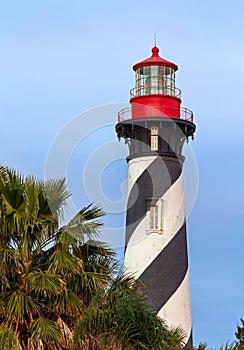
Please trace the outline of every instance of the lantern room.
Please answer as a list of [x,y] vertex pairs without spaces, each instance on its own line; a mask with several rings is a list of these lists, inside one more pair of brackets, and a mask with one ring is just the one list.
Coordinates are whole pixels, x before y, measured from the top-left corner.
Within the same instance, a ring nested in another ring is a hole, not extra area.
[[123,110],[119,112],[119,122],[129,119],[137,118],[160,117],[178,119],[185,119],[193,122],[193,116],[191,111],[185,108],[181,109],[181,91],[176,87],[175,80],[175,73],[178,69],[177,65],[160,57],[158,47],[154,46],[152,49],[152,54],[149,58],[137,63],[132,67],[135,72],[135,87],[130,90],[130,98],[131,108]]
[[152,56],[148,59],[136,64],[133,68],[136,73],[136,85],[135,89],[132,89],[132,95],[137,96],[156,94],[170,95],[175,96],[176,93],[175,88],[175,72],[178,68],[175,64],[170,62],[163,59],[158,55],[159,50],[156,46],[152,48]]
[[134,95],[137,96],[153,94],[162,94],[175,95],[175,72],[173,68],[162,66],[146,66],[136,69],[136,86],[134,91]]

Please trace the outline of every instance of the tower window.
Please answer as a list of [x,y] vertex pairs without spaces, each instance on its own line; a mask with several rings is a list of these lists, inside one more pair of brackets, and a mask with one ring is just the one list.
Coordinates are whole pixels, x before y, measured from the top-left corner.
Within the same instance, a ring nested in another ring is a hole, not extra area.
[[163,231],[163,222],[162,218],[163,218],[162,214],[163,210],[163,200],[161,199],[156,198],[146,199],[147,213],[147,220],[146,229],[148,234],[155,233],[161,234]]
[[150,135],[151,150],[156,151],[158,150],[158,127],[151,127],[151,137]]
[[157,205],[154,205],[150,206],[150,220],[149,229],[152,230],[158,230],[159,228],[159,222],[158,207]]

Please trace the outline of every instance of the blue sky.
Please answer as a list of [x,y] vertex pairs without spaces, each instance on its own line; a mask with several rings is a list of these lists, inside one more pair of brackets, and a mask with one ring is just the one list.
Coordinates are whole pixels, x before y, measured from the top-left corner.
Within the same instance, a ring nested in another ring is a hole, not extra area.
[[[191,145],[197,160],[199,176],[199,187],[196,203],[188,222],[188,235],[192,307],[195,343],[206,341],[213,347],[233,339],[235,327],[240,317],[244,317],[243,248],[244,244],[243,225],[244,211],[243,207],[244,187],[243,145],[244,55],[243,41],[244,27],[243,21],[244,1],[159,1],[94,1],[86,2],[71,0],[13,1],[1,2],[0,13],[1,53],[0,60],[0,104],[1,126],[0,135],[1,163],[12,166],[25,174],[33,174],[43,178],[49,148],[58,133],[75,116],[86,110],[113,103],[128,103],[129,90],[134,84],[133,64],[149,56],[155,31],[161,56],[178,64],[177,85],[182,91],[184,105],[194,111],[197,130],[195,141]],[[112,128],[107,127],[84,140],[73,152],[69,164],[70,186],[78,207],[84,205],[89,201],[80,187],[83,172],[83,166],[91,153],[105,143],[116,139]],[[126,178],[127,171],[125,162],[120,159],[104,170],[101,183],[107,195],[116,201],[121,196],[120,185]],[[112,226],[123,225],[124,215],[111,215],[105,223]],[[98,120],[98,127],[104,121]]]

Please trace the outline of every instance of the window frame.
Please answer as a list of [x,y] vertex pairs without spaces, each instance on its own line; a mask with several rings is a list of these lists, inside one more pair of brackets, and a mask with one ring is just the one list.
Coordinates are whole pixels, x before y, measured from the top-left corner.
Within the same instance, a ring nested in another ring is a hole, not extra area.
[[150,129],[150,147],[151,151],[158,151],[158,127],[156,126],[152,126]]
[[159,212],[158,208],[159,209],[157,205],[151,205],[149,209],[150,212],[149,217],[150,215],[149,229],[152,230],[158,230],[159,228]]
[[[155,233],[162,234],[163,232],[163,219],[162,221],[163,215],[162,216],[163,206],[163,201],[164,200],[155,198],[153,199],[149,199],[146,201],[147,209],[147,228],[146,230],[148,234]],[[155,216],[157,219],[157,223],[155,223]],[[157,208],[157,212],[155,214],[155,208]],[[152,224],[152,220],[154,221],[153,225],[150,224]]]

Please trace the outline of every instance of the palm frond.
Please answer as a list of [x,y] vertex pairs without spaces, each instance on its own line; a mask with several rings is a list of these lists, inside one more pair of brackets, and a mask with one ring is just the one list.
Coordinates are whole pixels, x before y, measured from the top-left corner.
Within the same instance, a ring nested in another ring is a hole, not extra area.
[[84,305],[81,298],[78,297],[73,291],[69,289],[65,289],[58,295],[57,295],[55,299],[51,300],[50,301],[50,308],[55,311],[56,314],[60,315],[65,314],[65,315],[74,316],[77,318],[81,315],[84,310]]
[[39,186],[37,180],[33,177],[27,177],[24,182],[24,191],[23,195],[25,199],[26,210],[27,220],[28,225],[33,225],[37,224],[37,220],[39,208],[39,203],[38,199],[39,195]]
[[0,327],[0,349],[3,350],[10,350],[8,349],[15,350],[20,350],[20,344],[18,339],[18,335],[11,329],[6,326],[7,325],[1,324]]
[[83,271],[83,261],[68,251],[62,250],[55,250],[54,252],[49,259],[49,265],[48,272],[56,274],[67,275],[75,273],[79,273]]
[[5,276],[9,275],[10,276],[15,274],[16,273],[16,269],[18,270],[21,268],[19,258],[19,254],[17,250],[13,249],[1,248],[0,251],[0,270]]
[[69,232],[62,228],[57,233],[55,239],[57,245],[60,244],[62,248],[66,249],[66,250],[70,248],[68,247],[75,247],[77,244],[78,243],[76,238],[69,233]]
[[116,276],[114,276],[106,291],[107,299],[107,303],[112,306],[115,303],[117,303],[117,300],[120,300],[120,298],[129,297],[132,295],[137,294],[135,295],[140,295],[141,300],[145,301],[146,299],[143,293],[140,292],[140,287],[138,287],[137,283],[138,283],[132,275],[126,274],[121,270],[119,272]]
[[184,346],[186,342],[187,336],[185,332],[182,328],[178,326],[179,327],[170,327],[169,330],[169,339],[167,339],[168,343],[169,344],[170,344],[173,346]]
[[6,166],[1,165],[0,168],[0,181],[2,182],[6,182],[8,167]]
[[208,348],[208,344],[204,342],[200,342],[196,348],[196,350],[207,350]]
[[28,319],[33,319],[35,315],[39,315],[39,310],[32,298],[19,290],[15,291],[13,291],[9,296],[7,300],[6,309],[6,313],[8,321],[11,322],[15,321],[20,323],[24,323]]
[[105,256],[110,256],[113,260],[116,254],[106,243],[100,241],[89,239],[87,242],[82,245],[75,247],[74,252],[77,256],[82,256],[84,260],[86,260],[87,261],[90,257]]
[[6,301],[4,296],[2,295],[4,294],[1,294],[0,303],[0,318],[1,320],[5,320],[6,319],[5,315],[6,317]]
[[[217,349],[220,350],[241,350],[241,346],[238,346],[236,343],[232,342],[231,343],[227,342],[223,345],[222,345]],[[244,348],[243,345],[242,348]]]
[[24,182],[23,178],[19,173],[12,169],[6,168],[5,171],[3,181],[0,181],[0,191],[2,199],[2,203],[4,210],[4,220],[5,230],[12,232],[17,232],[22,230],[24,226],[23,221],[25,218],[25,201],[23,193],[24,191]]
[[112,330],[113,322],[113,316],[110,309],[105,310],[101,310],[97,309],[96,310],[88,309],[87,313],[83,316],[77,324],[74,334],[73,340],[76,345],[80,344],[88,338],[95,336],[101,335],[105,333],[108,334]]
[[34,291],[36,296],[39,297],[45,297],[45,298],[58,295],[62,292],[66,285],[66,283],[58,276],[52,275],[45,272],[39,271],[34,271],[29,273],[26,277],[26,282],[28,287],[31,292]]
[[50,179],[45,182],[45,184],[44,189],[46,197],[48,201],[48,204],[54,216],[54,217],[62,219],[64,213],[64,209],[67,203],[67,199],[70,197],[71,193],[67,190],[66,181],[65,179]]
[[105,215],[105,214],[101,207],[93,204],[94,203],[92,203],[87,206],[82,208],[79,213],[85,220],[93,220],[101,217]]
[[61,330],[59,325],[55,322],[49,319],[43,318],[39,318],[33,323],[29,330],[30,335],[32,340],[36,341],[41,340],[46,343],[57,340],[62,336]]
[[0,270],[0,290],[3,291],[10,288],[10,281]]
[[82,259],[84,263],[86,272],[94,272],[103,274],[104,273],[108,275],[108,276],[112,276],[113,274],[118,272],[118,266],[117,262],[115,258],[116,254],[108,245],[101,242],[96,241],[92,240],[88,240],[85,244],[74,247],[73,250],[74,255]]
[[97,237],[99,234],[99,230],[103,223],[97,219],[104,215],[104,214],[101,208],[92,204],[88,205],[90,206],[85,207],[78,212],[63,229],[67,231],[71,236],[84,242],[87,236],[90,237]]
[[87,272],[83,271],[82,273],[73,275],[69,282],[69,285],[72,290],[83,299],[86,304],[90,302],[91,298],[102,289],[106,288],[110,279],[106,274],[102,274],[93,272]]

